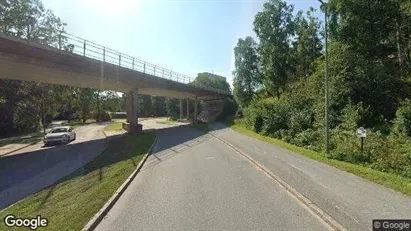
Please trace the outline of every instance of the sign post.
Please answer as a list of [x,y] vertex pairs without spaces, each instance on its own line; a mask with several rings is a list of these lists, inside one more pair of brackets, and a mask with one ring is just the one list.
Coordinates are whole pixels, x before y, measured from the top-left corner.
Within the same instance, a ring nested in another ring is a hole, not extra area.
[[366,137],[366,130],[362,127],[361,127],[357,129],[356,134],[359,138],[360,136],[361,142],[361,153],[363,153],[363,150],[364,140]]

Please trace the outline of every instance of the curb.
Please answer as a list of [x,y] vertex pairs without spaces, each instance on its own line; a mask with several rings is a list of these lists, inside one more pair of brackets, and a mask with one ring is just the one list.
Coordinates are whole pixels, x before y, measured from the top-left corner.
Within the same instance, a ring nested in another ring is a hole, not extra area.
[[156,133],[156,138],[155,140],[148,151],[147,154],[145,154],[140,162],[136,168],[130,175],[126,180],[117,190],[112,196],[105,204],[93,217],[86,225],[82,230],[83,231],[90,231],[94,230],[101,221],[115,204],[125,191],[131,183],[132,181],[136,176],[144,164],[145,162],[152,152],[153,149],[157,142],[158,136],[157,131]]
[[318,219],[324,222],[334,230],[343,231],[347,230],[339,223],[333,218],[304,196],[295,189],[262,165],[252,158],[230,143],[217,136],[210,132],[209,132],[212,136],[216,138],[221,142],[225,144],[234,150],[241,155],[257,168],[260,170],[286,190],[290,195],[296,199],[305,206],[305,208],[315,215]]

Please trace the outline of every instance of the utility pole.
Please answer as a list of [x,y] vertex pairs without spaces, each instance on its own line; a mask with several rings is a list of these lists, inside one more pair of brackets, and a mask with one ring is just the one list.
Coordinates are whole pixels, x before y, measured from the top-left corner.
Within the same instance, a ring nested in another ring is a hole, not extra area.
[[328,66],[328,12],[327,5],[322,0],[318,0],[321,4],[323,7],[325,14],[325,146],[326,152],[328,155],[329,151],[329,95]]

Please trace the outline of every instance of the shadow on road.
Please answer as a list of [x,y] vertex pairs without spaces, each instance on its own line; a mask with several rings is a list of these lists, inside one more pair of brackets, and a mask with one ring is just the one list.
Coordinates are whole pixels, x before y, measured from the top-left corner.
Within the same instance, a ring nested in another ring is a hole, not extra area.
[[0,210],[42,189],[51,185],[63,177],[68,175],[94,158],[100,153],[103,148],[105,143],[105,139],[94,140],[58,146],[47,149],[42,149],[19,154],[2,157],[0,159]]
[[169,128],[161,129],[157,130],[158,132],[158,138],[157,143],[153,152],[144,165],[142,171],[146,170],[189,149],[197,145],[202,143],[211,138],[210,135],[200,130],[190,127],[190,125],[181,125],[181,126]]
[[[105,152],[99,155],[105,142],[105,139],[94,140],[66,145],[58,146],[48,149],[44,149],[0,158],[0,210],[22,199],[47,187],[47,192],[39,205],[42,206],[52,195],[57,184],[77,177],[86,175],[96,170],[96,184],[104,178],[104,167],[126,160],[130,160],[130,163],[136,168],[137,164],[131,157],[136,157],[135,153],[131,153],[130,135],[120,135],[110,137],[110,144]],[[154,151],[153,156],[156,162],[147,161],[143,168],[151,167],[184,151],[209,139],[210,135],[196,129],[188,127],[190,125],[184,125],[179,127],[166,128],[157,130],[158,134],[158,139]]]

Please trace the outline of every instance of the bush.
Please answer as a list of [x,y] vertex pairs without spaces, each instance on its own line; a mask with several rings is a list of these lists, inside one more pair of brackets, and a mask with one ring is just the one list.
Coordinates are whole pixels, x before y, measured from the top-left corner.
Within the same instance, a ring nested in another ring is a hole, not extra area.
[[109,111],[103,111],[105,112],[101,112],[99,116],[98,113],[95,113],[94,117],[96,120],[96,121],[100,122],[111,121],[112,117]]
[[312,150],[317,151],[321,151],[321,131],[318,130],[308,129],[296,134],[296,135],[291,141],[292,144],[302,147]]
[[403,143],[397,139],[389,138],[380,146],[384,146],[379,149],[375,149],[372,155],[372,163],[371,167],[378,170],[385,172],[389,172],[399,174],[403,176],[411,178],[411,156],[409,150],[409,144]]
[[263,116],[262,118],[263,112],[263,105],[260,103],[253,104],[253,102],[251,105],[244,110],[244,123],[247,128],[252,130],[258,133],[261,131],[263,123]]
[[409,137],[411,137],[411,101],[407,99],[405,101],[401,103],[401,106],[397,109],[396,113],[396,117],[393,124],[393,127],[392,131],[394,134]]

